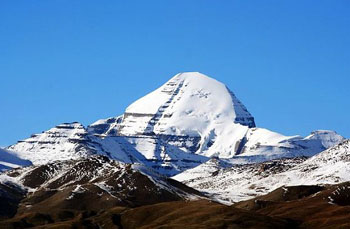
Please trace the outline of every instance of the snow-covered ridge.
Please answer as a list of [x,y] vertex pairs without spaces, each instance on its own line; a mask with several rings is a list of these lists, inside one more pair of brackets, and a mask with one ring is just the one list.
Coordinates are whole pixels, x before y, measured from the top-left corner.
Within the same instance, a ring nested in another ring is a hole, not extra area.
[[80,158],[80,157],[89,155],[94,152],[89,146],[84,143],[87,141],[87,132],[84,126],[76,121],[72,123],[65,123],[61,124],[42,133],[38,134],[34,134],[29,138],[22,141],[18,141],[18,143],[7,148],[9,149],[18,152],[20,157],[31,161],[35,164],[43,164],[57,160],[67,160]]

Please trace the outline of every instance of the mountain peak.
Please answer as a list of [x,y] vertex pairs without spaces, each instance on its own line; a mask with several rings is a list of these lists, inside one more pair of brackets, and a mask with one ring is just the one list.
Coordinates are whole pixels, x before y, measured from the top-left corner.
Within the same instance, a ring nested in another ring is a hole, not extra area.
[[244,126],[255,127],[254,119],[246,108],[224,84],[216,80],[198,72],[185,72],[176,75],[159,88],[136,101],[127,108],[122,121],[121,126],[120,133],[124,135],[145,134],[149,134],[158,133],[176,135],[201,135],[216,124],[221,123],[237,123]]
[[338,134],[337,133],[337,132],[330,130],[318,130],[311,132],[311,134],[304,139],[311,140],[316,140],[320,141],[325,148],[329,148],[343,141],[345,138]]
[[171,80],[173,80],[175,78],[180,78],[184,80],[185,79],[202,80],[216,80],[202,73],[198,72],[181,72],[177,74],[170,79]]

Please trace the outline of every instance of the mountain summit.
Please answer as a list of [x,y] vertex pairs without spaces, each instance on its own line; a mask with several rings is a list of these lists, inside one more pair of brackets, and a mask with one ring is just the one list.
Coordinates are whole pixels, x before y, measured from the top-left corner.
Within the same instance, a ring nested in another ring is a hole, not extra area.
[[221,124],[239,123],[239,124],[250,127],[255,127],[254,119],[245,107],[225,85],[209,77],[197,72],[186,72],[177,74],[167,82],[159,88],[130,105],[125,111],[119,131],[120,135],[151,134],[184,135],[201,136],[213,129],[216,125]]

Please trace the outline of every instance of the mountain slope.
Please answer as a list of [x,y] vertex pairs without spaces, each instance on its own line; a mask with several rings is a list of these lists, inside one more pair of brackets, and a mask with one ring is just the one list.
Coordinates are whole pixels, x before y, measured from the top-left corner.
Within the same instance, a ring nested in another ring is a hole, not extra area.
[[348,228],[350,224],[349,220],[350,214],[350,196],[348,192],[350,186],[349,182],[331,186],[302,186],[284,187],[277,189],[266,195],[246,201],[240,202],[232,206],[227,206],[207,200],[183,201],[171,201],[135,207],[125,207],[117,206],[111,207],[104,205],[100,207],[99,211],[77,210],[68,206],[64,210],[47,208],[40,211],[27,212],[26,214],[17,214],[14,218],[0,220],[0,228],[20,228],[29,227],[52,228],[155,228],[280,228]]
[[[293,158],[289,159],[276,159],[276,160],[259,163],[249,164],[235,165],[228,168],[224,168],[217,166],[217,159],[213,159],[195,168],[188,170],[173,177],[173,179],[177,180],[189,186],[205,193],[213,199],[214,199],[225,204],[231,204],[235,202],[252,198],[258,195],[265,194],[275,189],[268,184],[257,185],[259,181],[279,173],[284,172],[306,160],[306,158]],[[280,186],[285,185],[282,182]]]
[[[305,158],[283,159],[255,164],[245,165],[237,165],[226,169],[216,168],[210,165],[214,163],[211,161],[177,175],[173,178],[189,186],[212,195],[212,197],[228,204],[234,202],[248,199],[258,195],[265,194],[282,186],[291,185],[304,185],[333,184],[350,181],[350,139],[345,141],[329,149],[306,160]],[[209,171],[208,166],[212,168],[209,174],[204,171]]]
[[[25,216],[28,212],[32,213],[39,212],[51,213],[56,217],[52,220],[57,220],[65,209],[70,209],[71,214],[75,215],[74,211],[83,211],[87,210],[97,212],[101,209],[110,208],[116,206],[132,207],[169,201],[196,199],[203,198],[200,193],[176,181],[165,177],[156,173],[148,168],[141,165],[136,165],[126,164],[111,160],[103,156],[92,156],[81,159],[55,162],[44,165],[34,166],[13,170],[0,174],[0,195],[6,202],[16,204],[15,199],[11,197],[11,193],[26,193],[18,203],[17,216]],[[9,212],[4,212],[0,217],[12,216],[13,210]]]
[[298,228],[350,228],[350,197],[349,193],[350,189],[350,182],[336,184],[338,185],[316,186],[299,186],[283,187],[275,190],[269,194],[235,204],[233,207],[235,207],[251,211],[268,216],[289,219],[295,222],[298,222]]

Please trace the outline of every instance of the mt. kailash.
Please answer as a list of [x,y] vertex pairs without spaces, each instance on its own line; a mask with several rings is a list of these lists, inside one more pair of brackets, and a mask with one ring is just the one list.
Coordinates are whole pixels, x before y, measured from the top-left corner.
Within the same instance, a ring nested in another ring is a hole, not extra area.
[[[223,84],[203,74],[194,72],[177,74],[162,86],[129,106],[123,115],[106,119],[99,120],[87,127],[77,122],[60,124],[40,134],[35,134],[28,138],[8,147],[7,152],[14,152],[13,155],[22,159],[31,161],[35,165],[44,164],[58,160],[70,160],[94,154],[104,155],[116,160],[127,163],[138,163],[154,169],[160,173],[169,176],[175,175],[204,163],[213,158],[217,158],[224,164],[238,164],[258,162],[287,157],[312,156],[342,142],[344,138],[333,131],[315,131],[305,138],[298,136],[285,136],[256,126],[254,118],[236,96]],[[7,163],[6,159],[0,158],[0,164]]]

